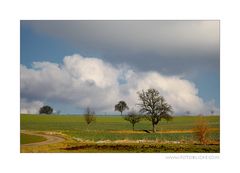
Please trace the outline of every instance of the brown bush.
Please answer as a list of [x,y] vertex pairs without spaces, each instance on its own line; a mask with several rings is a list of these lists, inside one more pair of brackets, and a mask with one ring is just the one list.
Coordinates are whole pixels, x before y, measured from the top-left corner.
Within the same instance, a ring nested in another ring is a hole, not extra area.
[[201,144],[206,144],[207,142],[207,137],[209,133],[209,126],[208,122],[205,117],[201,116],[199,116],[196,122],[195,129],[195,134],[197,138]]

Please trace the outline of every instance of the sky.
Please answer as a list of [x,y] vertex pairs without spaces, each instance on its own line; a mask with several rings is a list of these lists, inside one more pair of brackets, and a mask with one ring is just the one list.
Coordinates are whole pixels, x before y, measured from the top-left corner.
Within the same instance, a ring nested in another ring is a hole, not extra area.
[[183,114],[189,111],[193,114],[208,114],[213,109],[215,113],[219,113],[220,101],[220,52],[219,21],[150,21],[60,21],[46,21],[42,20],[34,21],[21,20],[20,25],[20,81],[21,113],[37,113],[40,107],[44,105],[51,105],[55,111],[59,111],[63,114],[82,114],[86,107],[91,107],[99,114],[117,114],[114,110],[114,105],[121,100],[125,100],[130,108],[139,109],[136,105],[139,102],[137,92],[143,89],[156,88],[160,93],[173,108],[176,115]]

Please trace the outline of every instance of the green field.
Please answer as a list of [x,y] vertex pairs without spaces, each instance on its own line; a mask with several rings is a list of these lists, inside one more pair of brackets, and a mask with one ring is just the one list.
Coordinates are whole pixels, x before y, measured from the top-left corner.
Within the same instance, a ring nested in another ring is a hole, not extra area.
[[[130,123],[124,120],[119,116],[98,116],[95,122],[87,126],[82,116],[70,115],[21,115],[21,130],[51,131],[56,131],[61,132],[77,139],[86,140],[98,141],[103,140],[122,140],[126,139],[131,140],[165,140],[169,141],[188,140],[195,140],[194,134],[188,132],[184,133],[146,133],[146,130],[151,131],[152,127],[149,121],[144,120],[139,123],[135,125],[135,132],[132,132],[132,127]],[[190,130],[194,128],[195,122],[197,117],[193,116],[181,116],[179,117],[175,117],[171,122],[161,121],[158,125],[158,131],[169,131],[173,130],[177,131],[186,130]],[[210,128],[216,129],[209,134],[209,140],[220,140],[220,116],[207,116],[208,123]]]
[[32,143],[41,142],[46,140],[44,137],[32,135],[26,134],[21,133],[20,138],[20,144],[27,144]]

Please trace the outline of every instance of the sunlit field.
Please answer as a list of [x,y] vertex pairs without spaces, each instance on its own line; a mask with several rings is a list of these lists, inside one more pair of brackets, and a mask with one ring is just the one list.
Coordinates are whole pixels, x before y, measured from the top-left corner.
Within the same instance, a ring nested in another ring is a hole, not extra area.
[[[220,152],[220,116],[206,116],[209,126],[209,133],[207,137],[208,143],[204,145],[198,143],[194,130],[197,118],[197,116],[175,116],[172,121],[163,120],[158,124],[156,133],[152,133],[152,127],[151,122],[144,119],[135,125],[135,130],[133,131],[130,123],[126,121],[120,116],[97,116],[96,121],[88,125],[85,123],[83,116],[75,115],[29,115],[21,114],[21,130],[44,132],[53,132],[63,136],[66,140],[64,144],[54,145],[56,146],[52,152]],[[34,149],[35,152],[51,152],[51,145],[50,148],[42,150],[40,146],[38,150]],[[20,150],[23,152],[31,152],[31,148],[24,147]],[[21,135],[21,142],[23,137]]]

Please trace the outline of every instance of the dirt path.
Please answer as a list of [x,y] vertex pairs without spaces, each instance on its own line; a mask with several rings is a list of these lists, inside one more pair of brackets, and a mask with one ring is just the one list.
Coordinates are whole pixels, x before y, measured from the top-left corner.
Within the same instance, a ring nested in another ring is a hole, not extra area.
[[52,144],[62,142],[65,140],[64,138],[57,136],[53,134],[49,135],[51,134],[41,134],[38,132],[31,131],[21,130],[21,134],[22,133],[30,135],[40,136],[46,138],[46,140],[41,142],[31,143],[27,144],[23,144],[20,146],[38,146]]

